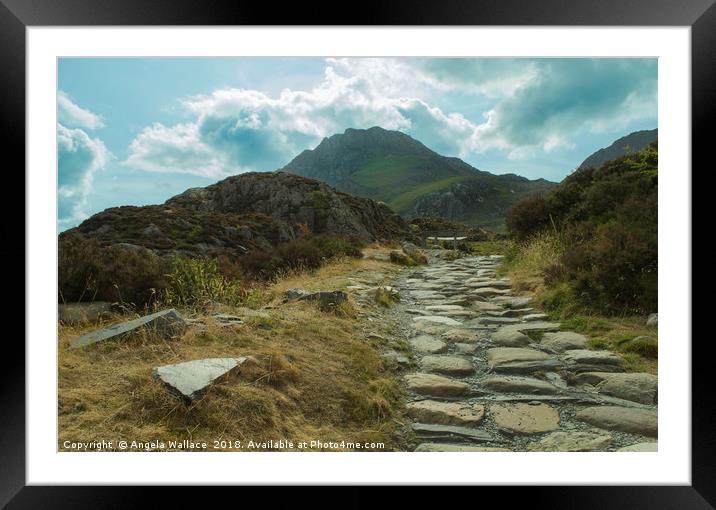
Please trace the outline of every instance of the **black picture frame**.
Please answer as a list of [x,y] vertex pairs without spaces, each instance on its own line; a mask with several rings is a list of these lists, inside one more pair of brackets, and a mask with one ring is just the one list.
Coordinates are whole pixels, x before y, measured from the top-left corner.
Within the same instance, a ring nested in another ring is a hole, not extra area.
[[[649,26],[691,26],[692,74],[692,143],[693,165],[706,164],[712,144],[709,127],[716,112],[716,0],[486,0],[443,0],[439,2],[396,0],[389,2],[363,2],[348,15],[335,8],[309,8],[303,3],[275,5],[267,3],[176,0],[0,0],[0,49],[3,73],[0,79],[1,143],[5,155],[6,173],[15,176],[14,190],[25,189],[24,174],[18,170],[25,167],[25,29],[32,26],[191,25],[414,25]],[[529,487],[529,496],[533,506],[548,505],[552,508],[713,508],[716,503],[716,436],[714,419],[716,402],[710,383],[711,359],[708,355],[709,338],[692,344],[692,486],[610,487]],[[138,506],[146,497],[141,491],[120,487],[38,487],[25,485],[25,352],[18,335],[7,334],[0,388],[2,408],[0,443],[0,508],[101,508],[108,506],[123,508]],[[4,199],[5,214],[0,226],[3,241],[0,254],[4,268],[25,267],[25,223],[19,221],[17,202]],[[24,291],[13,293],[15,302],[25,295]],[[490,495],[482,491],[479,500],[485,503]],[[318,9],[328,14],[322,19],[315,17]],[[346,495],[347,500],[358,503],[360,499]],[[7,271],[20,279],[19,271]],[[173,494],[184,498],[181,490]]]

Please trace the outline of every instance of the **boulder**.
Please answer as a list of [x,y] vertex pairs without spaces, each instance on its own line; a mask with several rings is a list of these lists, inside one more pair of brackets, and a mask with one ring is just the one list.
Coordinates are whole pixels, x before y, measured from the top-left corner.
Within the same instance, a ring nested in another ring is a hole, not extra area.
[[303,289],[289,289],[284,294],[284,301],[299,300],[317,301],[323,305],[337,305],[343,303],[348,299],[348,295],[342,291],[324,291],[310,292]]
[[227,374],[246,361],[246,357],[239,358],[216,358],[202,359],[157,367],[152,369],[152,376],[160,380],[167,386],[169,390],[191,401],[199,399],[204,395],[209,386],[221,377]]
[[658,379],[655,375],[644,373],[619,373],[597,372],[590,372],[579,375],[578,381],[588,383],[596,386],[597,390],[601,393],[623,399],[644,404],[653,405],[657,403],[658,383]]
[[544,334],[540,342],[541,345],[555,352],[563,352],[567,350],[584,349],[587,347],[587,337],[578,333],[567,331],[562,331],[560,332],[549,332]]
[[492,343],[499,346],[510,347],[523,347],[531,343],[531,339],[526,335],[520,331],[503,328],[500,328],[490,336]]
[[608,430],[614,430],[657,438],[658,428],[657,412],[654,410],[637,408],[613,406],[592,406],[577,412],[575,418],[600,428]]
[[89,333],[73,340],[70,344],[69,349],[73,349],[112,339],[121,339],[139,331],[150,331],[163,337],[171,337],[181,335],[187,328],[187,324],[178,312],[174,309],[169,309],[128,321],[116,324],[106,328]]

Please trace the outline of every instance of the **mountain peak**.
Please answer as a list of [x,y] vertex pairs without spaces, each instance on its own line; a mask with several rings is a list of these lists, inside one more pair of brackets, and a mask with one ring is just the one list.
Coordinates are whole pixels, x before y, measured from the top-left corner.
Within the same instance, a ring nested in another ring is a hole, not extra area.
[[304,151],[280,170],[323,181],[342,191],[385,202],[399,213],[407,217],[430,215],[482,225],[502,222],[505,208],[525,193],[548,188],[554,184],[545,182],[533,185],[535,181],[513,175],[499,176],[478,170],[456,157],[448,157],[440,155],[406,133],[376,126],[365,129],[350,128],[326,138],[314,149]]

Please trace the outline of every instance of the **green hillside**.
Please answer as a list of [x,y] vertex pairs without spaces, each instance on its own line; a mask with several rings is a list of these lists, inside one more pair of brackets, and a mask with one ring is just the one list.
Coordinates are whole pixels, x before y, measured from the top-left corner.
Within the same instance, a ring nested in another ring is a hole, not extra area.
[[404,133],[374,127],[366,130],[352,129],[325,139],[314,149],[303,152],[281,170],[323,181],[344,192],[367,197],[385,202],[404,217],[438,217],[465,222],[473,226],[488,226],[502,230],[504,226],[504,213],[513,203],[530,194],[550,190],[556,184],[543,180],[531,180],[514,175],[496,175],[476,169],[458,158],[442,156]]

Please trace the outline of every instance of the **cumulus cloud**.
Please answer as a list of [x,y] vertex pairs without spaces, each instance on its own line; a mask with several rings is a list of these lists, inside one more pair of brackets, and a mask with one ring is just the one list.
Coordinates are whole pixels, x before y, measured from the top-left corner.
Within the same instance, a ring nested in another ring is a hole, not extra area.
[[61,227],[68,226],[82,220],[87,216],[83,209],[86,204],[88,195],[91,191],[94,173],[104,167],[112,156],[102,141],[96,138],[91,138],[84,130],[77,128],[69,128],[58,124],[58,218]]
[[561,146],[570,147],[569,139],[578,129],[596,132],[608,130],[619,131],[636,119],[656,118],[657,98],[656,61],[652,59],[600,59],[546,60],[539,62],[539,72],[534,79],[520,88],[511,96],[497,103],[495,107],[486,114],[486,121],[478,129],[471,141],[472,148],[479,151],[489,148],[500,148],[516,153],[537,149],[549,151]]
[[[502,151],[507,158],[518,160],[573,146],[572,137],[576,131],[617,130],[635,120],[656,117],[656,61],[619,59],[371,59],[327,59],[323,79],[310,90],[285,90],[273,97],[257,90],[243,89],[224,89],[182,100],[182,107],[193,117],[190,122],[171,126],[155,124],[144,129],[130,145],[130,154],[123,164],[151,172],[180,172],[216,177],[252,170],[273,170],[282,166],[302,150],[316,145],[322,138],[349,128],[367,128],[375,125],[408,133],[440,153],[474,160],[485,151]],[[447,97],[452,93],[487,101],[489,105],[478,119],[460,112],[460,101],[436,101],[436,96]]]
[[82,108],[73,102],[64,91],[59,91],[58,96],[58,120],[63,125],[72,128],[81,128],[93,130],[104,126],[102,119],[94,113],[88,110]]

